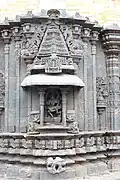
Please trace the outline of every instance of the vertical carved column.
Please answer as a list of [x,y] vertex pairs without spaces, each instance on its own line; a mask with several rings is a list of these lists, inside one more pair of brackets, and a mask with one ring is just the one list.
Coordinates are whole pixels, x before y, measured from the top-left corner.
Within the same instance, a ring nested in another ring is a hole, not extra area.
[[4,40],[4,52],[5,68],[5,120],[4,127],[4,131],[9,132],[9,128],[10,124],[9,119],[9,113],[8,115],[9,109],[9,54],[10,56],[9,51],[9,45],[10,41],[9,30],[3,30],[2,32],[2,36]]
[[97,130],[98,125],[97,124],[97,115],[96,100],[96,43],[98,39],[98,32],[96,31],[92,31],[91,36],[91,46],[92,44],[91,48],[92,60],[92,74],[93,88],[93,129],[96,130]]
[[31,87],[28,87],[27,96],[28,110],[28,120],[29,118],[31,113],[32,107],[32,91]]
[[62,122],[63,126],[66,126],[66,111],[67,111],[66,107],[67,99],[67,90],[63,89],[61,90],[62,96]]
[[16,68],[16,123],[15,121],[16,127],[16,132],[19,132],[20,130],[20,60],[19,62],[20,58],[20,54],[21,50],[20,47],[21,49],[20,38],[21,37],[19,33],[19,27],[14,27],[13,30],[13,34],[15,42],[15,52]]
[[84,28],[83,31],[82,37],[84,44],[84,51],[85,49],[84,59],[83,66],[84,70],[83,74],[85,86],[83,90],[84,90],[84,130],[88,130],[89,126],[88,119],[88,113],[87,98],[87,59],[86,57],[88,53],[87,51],[89,39],[90,37],[90,29],[86,28]]
[[120,121],[119,115],[120,117],[119,106],[119,67],[118,54],[113,54],[115,53],[107,55],[107,60],[106,58],[107,64],[106,62],[107,68],[107,73],[109,89],[108,111],[109,115],[108,116],[110,119],[110,129],[115,130],[117,128],[118,118]]
[[0,131],[3,131],[4,129],[4,120],[3,113],[5,106],[4,102],[5,100],[5,95],[4,97],[5,93],[5,81],[4,76],[2,72],[0,72]]
[[44,96],[45,92],[44,89],[41,89],[39,92],[40,98],[39,103],[40,101],[40,125],[43,126],[44,124]]
[[118,57],[120,49],[120,30],[116,30],[116,31],[113,29],[108,29],[103,32],[103,46],[105,50],[106,58],[106,68],[107,74],[108,92],[108,104],[107,121],[108,127],[113,130],[115,130],[120,129],[120,122],[119,124],[120,118],[120,106],[119,108],[120,102],[120,94],[119,96],[120,88],[119,82],[120,84],[119,77],[119,62]]

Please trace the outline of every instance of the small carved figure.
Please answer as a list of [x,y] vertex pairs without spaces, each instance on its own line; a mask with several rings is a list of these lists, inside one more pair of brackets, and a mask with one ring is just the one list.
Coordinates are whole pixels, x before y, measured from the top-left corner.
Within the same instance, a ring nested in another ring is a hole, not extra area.
[[97,96],[97,100],[98,102],[100,98],[101,101],[101,99],[105,100],[105,99],[108,95],[108,91],[106,83],[103,77],[97,77],[96,82]]
[[48,113],[53,119],[54,117],[55,113],[57,115],[59,112],[60,107],[58,97],[55,99],[54,96],[50,96],[52,97],[48,100],[47,104],[48,106]]
[[101,77],[97,77],[96,82],[97,97],[97,109],[99,114],[102,114],[106,106],[106,99],[108,95],[108,91],[107,86],[104,79]]
[[28,118],[28,122],[29,120],[28,125],[28,132],[34,132],[36,130],[36,126],[39,124],[40,120],[40,115],[39,111],[35,111],[31,112]]
[[73,122],[75,119],[75,111],[73,110],[68,110],[67,113],[67,120],[68,124],[69,122]]
[[82,45],[81,45],[76,42],[77,43],[72,43],[70,47],[71,53],[73,55],[78,55],[82,56],[83,54],[83,49]]
[[31,56],[29,55],[36,54],[38,51],[38,45],[39,47],[37,40],[30,40],[32,39],[23,41],[22,46],[21,54],[27,56]]
[[69,132],[71,133],[75,133],[75,134],[79,133],[79,131],[78,122],[75,121],[69,125],[69,130],[70,128]]
[[64,167],[65,165],[64,159],[60,158],[61,157],[56,157],[55,159],[51,157],[47,159],[47,171],[48,169],[49,173],[54,174],[60,173],[66,170],[65,169]]
[[30,132],[34,132],[35,130],[35,124],[33,122],[29,122],[28,125],[27,131]]

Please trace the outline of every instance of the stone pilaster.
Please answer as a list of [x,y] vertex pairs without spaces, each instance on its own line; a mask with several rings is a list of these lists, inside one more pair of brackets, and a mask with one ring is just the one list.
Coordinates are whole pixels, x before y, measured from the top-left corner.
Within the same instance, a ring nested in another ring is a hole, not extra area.
[[40,125],[43,126],[44,124],[44,96],[45,92],[44,89],[42,89],[39,91],[40,99],[39,101],[40,105]]
[[67,111],[67,106],[66,108],[67,100],[67,93],[68,93],[66,89],[62,89],[61,91],[62,95],[62,122],[63,126],[66,126],[66,116],[67,114],[66,115]]
[[87,95],[88,97],[87,89],[88,85],[87,80],[87,72],[88,74],[87,69],[87,57],[86,57],[88,53],[87,51],[88,47],[88,44],[90,36],[90,29],[88,28],[84,28],[83,30],[82,37],[84,44],[84,48],[85,52],[83,62],[84,60],[83,65],[83,70],[84,68],[83,73],[83,78],[85,85],[84,90],[83,88],[84,94],[84,130],[88,130],[89,129],[88,114]]
[[9,120],[9,66],[10,54],[9,50],[10,46],[9,48],[10,38],[10,34],[9,30],[4,30],[2,31],[2,35],[4,42],[4,53],[5,69],[5,118],[4,127],[4,131],[9,132],[10,123]]
[[108,92],[108,103],[107,116],[107,120],[108,128],[112,130],[115,130],[120,129],[120,111],[119,107],[120,103],[120,89],[119,72],[119,62],[118,57],[120,49],[120,30],[110,29],[110,30],[108,29],[103,32],[103,46],[105,50],[106,58],[106,70],[107,74]]
[[21,48],[20,50],[21,46],[20,42],[21,38],[20,40],[21,37],[19,33],[19,27],[14,27],[13,29],[13,33],[15,44],[15,53],[16,69],[16,122],[15,120],[16,128],[16,132],[19,132],[20,130],[20,58]]
[[32,91],[31,87],[29,87],[27,92],[27,96],[28,110],[28,120],[29,118],[31,113],[32,107]]
[[96,43],[98,39],[98,32],[96,31],[92,31],[91,34],[91,47],[92,61],[92,74],[93,88],[93,129],[96,130],[98,129],[97,116],[96,100]]

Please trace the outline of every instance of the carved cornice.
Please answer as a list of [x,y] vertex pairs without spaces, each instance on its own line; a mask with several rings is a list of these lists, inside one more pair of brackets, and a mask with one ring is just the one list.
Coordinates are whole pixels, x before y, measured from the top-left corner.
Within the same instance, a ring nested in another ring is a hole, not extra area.
[[[17,16],[16,15],[16,19],[11,21],[10,19],[9,21],[7,17],[3,23],[0,23],[0,27],[1,31],[9,29],[7,30],[9,30],[16,27],[20,27],[22,29],[23,26],[23,33],[27,33],[25,34],[28,35],[28,36],[33,33],[31,30],[31,25],[32,23],[36,23],[41,24],[41,22],[46,22],[53,21],[58,22],[58,19],[60,24],[72,24],[73,26],[73,32],[75,36],[81,34],[81,26],[85,27],[83,28],[88,28],[92,30],[99,31],[101,31],[102,27],[97,24],[95,23],[97,22],[92,22],[86,18],[80,16],[78,17],[74,16],[71,18],[66,15],[66,17],[62,17],[62,12],[60,15],[60,11],[55,9],[50,9],[44,17],[42,14],[38,15],[34,15],[31,11],[27,11],[29,12],[25,14],[27,15]],[[15,33],[13,32],[12,32],[13,34]],[[74,19],[74,24],[73,22]],[[86,30],[85,32],[86,34]],[[82,35],[84,36],[84,34]],[[86,35],[85,33],[85,37]]]

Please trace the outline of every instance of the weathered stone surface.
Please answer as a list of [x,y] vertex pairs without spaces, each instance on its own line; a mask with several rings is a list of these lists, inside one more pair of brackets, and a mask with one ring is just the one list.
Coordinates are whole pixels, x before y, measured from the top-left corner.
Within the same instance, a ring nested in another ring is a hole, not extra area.
[[46,17],[34,16],[30,10],[25,16],[14,22],[10,22],[6,19],[5,25],[0,24],[0,29],[2,41],[0,43],[0,50],[1,54],[0,59],[0,130],[5,133],[0,133],[0,178],[7,180],[13,179],[20,180],[68,180],[93,179],[113,179],[117,178],[119,173],[114,177],[115,171],[120,171],[119,155],[120,145],[120,135],[119,131],[114,131],[120,129],[119,116],[120,101],[119,94],[119,75],[120,69],[119,62],[120,40],[120,29],[115,27],[102,30],[101,27],[91,22],[89,18],[78,18],[73,19],[66,17],[61,18],[59,10],[52,9],[47,12]]

